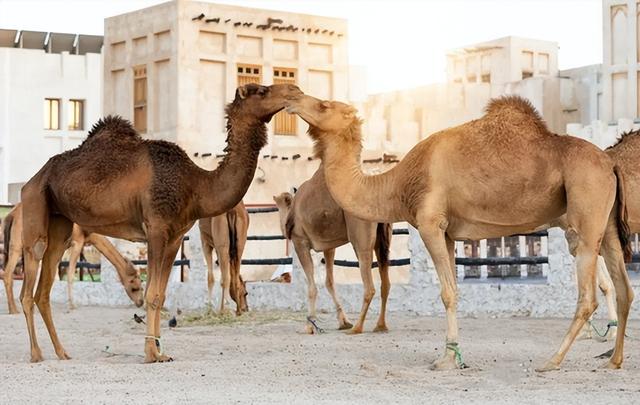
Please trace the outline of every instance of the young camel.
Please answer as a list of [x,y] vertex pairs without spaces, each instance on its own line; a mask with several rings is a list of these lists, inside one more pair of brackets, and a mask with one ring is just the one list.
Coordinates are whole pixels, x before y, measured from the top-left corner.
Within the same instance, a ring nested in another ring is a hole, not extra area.
[[[366,314],[375,291],[371,274],[372,251],[375,251],[379,266],[381,281],[381,310],[374,332],[388,331],[385,318],[387,301],[390,288],[389,273],[389,253],[391,234],[391,224],[378,224],[362,220],[344,212],[331,197],[327,188],[322,167],[312,177],[301,185],[294,196],[287,192],[273,197],[279,210],[281,229],[286,238],[292,240],[297,255],[304,270],[308,286],[309,318],[316,323],[316,306],[317,288],[315,283],[313,262],[309,250],[323,251],[326,271],[326,287],[331,296],[336,307],[338,320],[338,330],[350,329],[349,334],[362,333]],[[348,321],[335,291],[333,277],[333,267],[336,248],[350,242],[359,261],[364,291],[363,304],[359,318],[355,326]],[[305,331],[310,334],[314,334],[314,326],[311,321],[306,323]]]
[[[31,361],[36,362],[43,359],[36,337],[32,306],[37,303],[58,357],[63,360],[69,358],[58,338],[51,315],[49,296],[57,265],[64,250],[64,243],[71,234],[72,224],[76,223],[88,232],[139,242],[146,241],[148,245],[148,279],[145,293],[147,334],[145,338],[145,362],[161,362],[173,360],[167,354],[160,352],[160,311],[165,300],[165,292],[174,259],[186,231],[191,228],[197,219],[219,215],[231,209],[242,199],[253,179],[260,150],[267,142],[266,123],[292,99],[303,94],[296,86],[282,84],[267,87],[250,84],[239,88],[232,103],[227,106],[227,154],[215,171],[207,171],[197,166],[178,145],[166,141],[142,139],[129,122],[119,117],[111,116],[100,120],[91,130],[86,140],[76,149],[54,156],[22,187],[21,198],[23,205],[25,278],[21,294],[21,300],[27,323],[31,346]],[[34,298],[37,268],[41,259],[43,268]]]
[[222,295],[220,299],[220,313],[224,311],[225,302],[229,296],[236,304],[236,315],[248,311],[246,287],[240,273],[242,255],[246,244],[249,222],[249,215],[242,201],[231,210],[219,216],[199,219],[198,223],[200,231],[202,247],[208,270],[208,296],[211,303],[214,283],[213,264],[213,252],[215,248],[221,273],[221,279]]
[[[71,238],[65,242],[65,249],[70,248],[71,253],[67,270],[67,284],[69,305],[70,309],[76,308],[73,302],[73,282],[78,259],[85,244],[91,244],[113,264],[129,298],[139,307],[143,305],[143,292],[139,272],[130,261],[124,258],[104,236],[85,232],[82,228],[74,224]],[[4,221],[5,249],[5,255],[7,262],[3,278],[10,314],[18,314],[13,293],[13,273],[23,251],[22,239],[23,223],[22,204],[18,203],[7,215]]]
[[538,371],[557,370],[576,336],[598,305],[595,297],[597,252],[602,253],[616,288],[619,328],[614,352],[606,367],[620,369],[623,359],[624,332],[633,295],[625,269],[622,248],[630,255],[622,174],[607,155],[592,144],[578,138],[558,136],[550,132],[537,112],[527,100],[513,96],[492,100],[482,118],[436,133],[419,143],[391,170],[376,176],[365,176],[360,168],[361,141],[361,121],[352,107],[342,103],[318,100],[307,95],[291,103],[288,111],[296,113],[310,125],[309,134],[314,141],[316,154],[322,159],[328,186],[332,196],[344,210],[366,220],[388,222],[407,221],[417,229],[434,262],[441,285],[441,297],[446,310],[447,330],[445,355],[433,364],[435,370],[458,368],[459,349],[456,312],[457,302],[454,241],[462,239],[481,239],[528,232],[567,213],[568,226],[566,234],[570,249],[576,258],[579,297],[574,319],[558,351]]

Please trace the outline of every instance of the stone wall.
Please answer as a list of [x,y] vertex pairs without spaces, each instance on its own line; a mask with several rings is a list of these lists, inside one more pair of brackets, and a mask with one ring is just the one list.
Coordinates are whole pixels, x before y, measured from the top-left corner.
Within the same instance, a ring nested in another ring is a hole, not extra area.
[[[546,281],[492,280],[480,282],[464,281],[459,284],[459,313],[463,316],[496,316],[569,317],[573,315],[577,297],[574,270],[574,260],[569,254],[562,229],[549,229],[549,275]],[[389,311],[410,311],[425,315],[444,315],[444,309],[439,296],[439,285],[433,264],[415,230],[410,228],[409,246],[412,262],[408,284],[392,284],[389,302]],[[282,309],[295,310],[307,310],[306,285],[302,270],[294,257],[292,282],[288,284],[263,282],[248,283],[249,305],[252,310]],[[188,282],[181,283],[173,276],[168,288],[166,306],[170,309],[199,309],[205,307],[207,302],[205,266],[201,251],[198,229],[194,227],[190,232],[191,271]],[[74,285],[75,303],[81,305],[126,306],[130,303],[119,283],[110,264],[103,259],[102,283],[78,282]],[[359,312],[362,296],[362,288],[360,284],[337,285],[337,291],[346,310],[350,312]],[[333,314],[334,308],[330,298],[324,287],[324,273],[318,264],[315,278],[319,288],[318,309]],[[52,302],[66,303],[66,286],[64,282],[56,281],[52,295]],[[640,279],[631,277],[636,296],[640,291]],[[377,313],[379,306],[378,294],[371,306],[371,313]],[[598,318],[605,316],[604,300],[599,297],[602,306],[598,311]],[[638,318],[638,305],[637,300],[630,316]],[[221,294],[216,286],[214,305]],[[17,282],[15,288],[18,295],[21,282]],[[3,289],[0,295],[3,301],[5,294]]]

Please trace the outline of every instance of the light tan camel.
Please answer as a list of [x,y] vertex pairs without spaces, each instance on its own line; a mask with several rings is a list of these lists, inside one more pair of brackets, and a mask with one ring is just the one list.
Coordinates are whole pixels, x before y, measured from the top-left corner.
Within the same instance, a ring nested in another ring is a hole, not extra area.
[[[49,295],[57,265],[64,250],[64,241],[70,236],[73,222],[79,224],[85,231],[133,241],[146,241],[148,245],[148,278],[145,292],[147,331],[145,338],[145,362],[171,361],[171,357],[160,351],[160,311],[165,300],[165,292],[173,263],[184,234],[200,218],[217,216],[231,209],[242,199],[253,179],[260,150],[267,142],[266,122],[286,105],[286,100],[301,96],[301,91],[294,85],[275,85],[268,87],[251,84],[238,88],[233,103],[227,106],[227,154],[215,171],[207,171],[197,166],[178,145],[166,141],[142,139],[129,122],[119,117],[111,116],[100,120],[91,130],[86,140],[76,149],[54,156],[22,187],[21,198],[23,205],[24,229],[23,233],[25,272],[21,300],[27,323],[31,347],[31,361],[36,362],[43,359],[35,332],[33,306],[35,300],[47,328],[57,355],[61,359],[69,358],[58,338],[51,315]],[[34,297],[37,267],[41,259],[43,268]]]
[[289,111],[296,113],[310,125],[309,134],[315,142],[315,153],[322,159],[328,186],[332,196],[344,210],[366,220],[385,222],[407,221],[417,229],[434,262],[441,285],[441,296],[446,310],[447,330],[445,355],[434,363],[434,369],[449,369],[458,367],[459,354],[457,316],[457,289],[453,241],[463,239],[482,239],[532,231],[566,213],[568,222],[566,235],[571,252],[576,257],[579,298],[574,319],[558,351],[538,371],[558,369],[573,341],[596,307],[596,262],[598,251],[602,253],[616,288],[619,324],[615,350],[607,365],[611,368],[620,368],[623,360],[624,333],[633,293],[626,273],[622,250],[630,254],[622,175],[605,153],[585,140],[551,134],[539,115],[527,100],[513,96],[492,100],[482,118],[434,134],[414,147],[397,166],[381,175],[365,176],[360,167],[361,143],[361,123],[354,108],[343,103],[324,101],[305,96],[290,103]]
[[[65,247],[71,249],[67,274],[68,303],[71,309],[75,308],[73,301],[73,283],[77,262],[85,244],[91,244],[113,264],[118,274],[125,291],[131,300],[139,307],[143,305],[143,296],[142,285],[139,272],[130,261],[124,258],[104,236],[96,234],[88,234],[79,226],[74,224],[72,234]],[[17,263],[22,256],[22,233],[23,225],[22,204],[18,203],[7,215],[4,220],[5,248],[5,256],[7,260],[7,264],[3,278],[10,314],[18,314],[13,293],[13,274]]]
[[[305,326],[306,333],[313,334],[315,326],[317,289],[314,276],[314,265],[309,250],[322,251],[325,258],[326,278],[325,285],[336,307],[338,320],[338,330],[350,329],[349,333],[353,334],[362,333],[366,314],[375,292],[371,273],[372,251],[374,251],[378,260],[381,282],[381,310],[374,332],[388,331],[385,318],[387,301],[390,288],[389,273],[389,253],[391,234],[391,224],[378,224],[362,220],[344,212],[332,198],[325,183],[323,169],[319,168],[312,178],[301,184],[294,197],[287,192],[273,197],[279,210],[281,229],[286,238],[292,240],[297,255],[305,273],[308,288],[309,320]],[[348,321],[334,289],[333,268],[336,248],[350,242],[358,258],[364,291],[363,304],[359,318],[355,326]]]
[[208,270],[208,296],[211,303],[214,283],[213,264],[213,252],[215,248],[221,273],[221,279],[222,295],[220,299],[220,313],[224,311],[225,301],[229,298],[233,299],[236,304],[236,315],[248,311],[246,287],[240,273],[242,255],[246,244],[249,221],[249,215],[242,201],[231,210],[219,216],[199,219],[198,223],[200,231],[202,247]]

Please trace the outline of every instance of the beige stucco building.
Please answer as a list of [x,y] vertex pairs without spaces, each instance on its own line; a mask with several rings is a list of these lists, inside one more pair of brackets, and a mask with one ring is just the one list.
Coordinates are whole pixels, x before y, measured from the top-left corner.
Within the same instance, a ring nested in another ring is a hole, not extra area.
[[[222,153],[226,136],[224,106],[233,99],[236,87],[249,82],[268,84],[286,82],[297,84],[304,91],[323,98],[347,101],[351,99],[347,43],[347,22],[340,19],[179,0],[105,19],[104,78],[104,113],[121,115],[132,120],[137,128],[149,138],[171,140],[182,146],[197,163],[207,167],[208,163],[201,155]],[[304,133],[306,127],[298,118],[282,113],[274,118],[270,126],[270,141],[265,153],[306,152],[309,142]]]

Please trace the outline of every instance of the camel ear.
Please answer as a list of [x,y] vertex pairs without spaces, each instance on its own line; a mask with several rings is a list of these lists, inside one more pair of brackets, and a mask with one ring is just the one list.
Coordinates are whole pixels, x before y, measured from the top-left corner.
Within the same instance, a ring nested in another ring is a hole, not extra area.
[[235,98],[238,99],[245,99],[248,95],[249,92],[246,86],[241,86],[237,88]]
[[288,207],[291,206],[292,200],[292,196],[290,194],[286,194],[284,197],[284,201],[285,203]]

